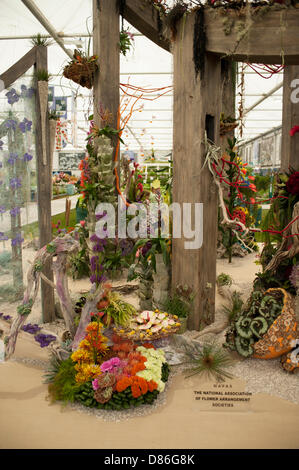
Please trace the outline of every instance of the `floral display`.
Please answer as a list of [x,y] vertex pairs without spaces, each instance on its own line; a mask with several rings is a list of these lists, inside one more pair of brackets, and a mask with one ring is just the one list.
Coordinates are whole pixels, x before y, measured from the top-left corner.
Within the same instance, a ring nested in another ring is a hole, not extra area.
[[144,311],[133,317],[128,327],[124,328],[123,327],[115,328],[114,330],[120,337],[131,339],[145,341],[143,340],[155,339],[172,334],[179,330],[181,324],[177,315],[171,315],[157,309],[154,311]]
[[169,367],[166,361],[165,354],[162,349],[156,349],[152,344],[148,343],[138,346],[131,341],[124,341],[114,333],[112,346],[107,347],[107,339],[102,333],[102,323],[93,321],[86,328],[86,336],[79,346],[66,361],[62,361],[55,369],[54,373],[48,372],[49,392],[53,399],[62,399],[68,401],[77,401],[89,407],[119,410],[151,403],[157,398],[158,394],[164,391],[169,372]]

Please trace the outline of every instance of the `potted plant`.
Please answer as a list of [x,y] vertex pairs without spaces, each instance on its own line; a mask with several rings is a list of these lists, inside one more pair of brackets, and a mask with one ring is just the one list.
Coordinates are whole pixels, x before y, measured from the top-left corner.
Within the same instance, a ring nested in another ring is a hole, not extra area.
[[74,50],[73,60],[64,68],[63,72],[63,76],[86,88],[91,89],[93,85],[94,81],[95,74],[98,68],[97,59],[99,58],[96,55],[90,56],[82,51]]

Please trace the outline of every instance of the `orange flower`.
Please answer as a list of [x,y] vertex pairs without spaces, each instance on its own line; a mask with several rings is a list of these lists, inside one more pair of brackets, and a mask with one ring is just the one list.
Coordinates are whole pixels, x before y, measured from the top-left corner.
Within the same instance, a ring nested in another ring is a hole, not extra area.
[[157,389],[157,383],[152,380],[148,382],[148,388],[150,392],[152,392]]
[[131,378],[128,378],[126,377],[117,382],[116,387],[116,391],[120,393],[130,386],[132,382]]
[[146,369],[146,368],[143,363],[139,363],[135,365],[134,365],[131,370],[132,375],[136,375],[137,373],[138,372]]
[[131,387],[132,394],[134,398],[137,398],[141,396],[141,392],[140,388],[137,384],[133,384]]

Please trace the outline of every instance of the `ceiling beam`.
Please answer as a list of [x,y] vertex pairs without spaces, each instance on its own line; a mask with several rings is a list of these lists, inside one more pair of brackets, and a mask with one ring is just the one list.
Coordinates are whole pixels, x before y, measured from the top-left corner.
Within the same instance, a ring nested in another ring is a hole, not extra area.
[[165,50],[170,52],[170,40],[163,35],[158,25],[161,24],[161,29],[163,26],[159,19],[159,11],[151,4],[146,0],[126,0],[124,10],[124,19],[130,23],[134,27],[149,39]]
[[22,0],[22,2],[29,10],[35,17],[40,23],[48,32],[51,36],[68,56],[72,59],[73,59],[73,53],[65,47],[63,40],[60,38],[58,33],[41,11],[36,5],[33,0]]

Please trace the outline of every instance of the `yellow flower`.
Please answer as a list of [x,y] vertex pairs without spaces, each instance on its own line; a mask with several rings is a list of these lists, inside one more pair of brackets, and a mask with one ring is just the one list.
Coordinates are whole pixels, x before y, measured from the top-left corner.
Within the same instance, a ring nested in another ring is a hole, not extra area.
[[91,362],[91,356],[89,352],[83,349],[78,349],[78,350],[73,352],[71,356],[71,359],[75,362]]
[[101,374],[102,373],[100,367],[100,365],[92,364],[76,364],[75,369],[76,369],[78,373],[76,375],[76,382],[79,383],[83,383],[95,378]]

